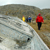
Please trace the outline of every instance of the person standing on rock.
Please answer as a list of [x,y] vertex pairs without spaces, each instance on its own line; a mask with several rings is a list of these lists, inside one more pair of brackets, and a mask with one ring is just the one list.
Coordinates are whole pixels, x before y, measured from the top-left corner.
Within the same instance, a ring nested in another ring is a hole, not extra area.
[[36,19],[36,21],[38,25],[38,30],[40,30],[42,23],[43,22],[44,22],[43,18],[40,13],[39,14]]
[[28,21],[30,24],[31,22],[32,18],[29,16]]
[[22,19],[25,23],[25,17],[23,15]]

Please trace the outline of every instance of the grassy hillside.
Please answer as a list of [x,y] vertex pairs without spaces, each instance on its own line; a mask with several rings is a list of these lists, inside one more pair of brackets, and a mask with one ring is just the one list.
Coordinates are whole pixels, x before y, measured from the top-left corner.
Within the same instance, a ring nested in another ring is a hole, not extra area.
[[[48,14],[50,14],[50,9],[43,9],[42,11],[40,8],[34,6],[28,6],[29,5],[11,4],[11,5],[4,5],[4,6],[0,6],[0,14],[4,14],[4,15],[17,16],[20,18],[24,15],[25,17],[31,16],[32,18],[36,18],[36,17],[40,12],[44,19],[46,19],[46,18],[48,19],[50,17],[50,15],[48,15]],[[47,18],[47,14],[49,17]]]
[[20,18],[24,15],[26,17],[30,16],[29,15],[33,17],[36,17],[34,16],[38,14],[36,13],[40,13],[42,11],[40,9],[34,6],[21,5],[13,4],[9,5],[1,6],[0,9],[0,14],[8,15],[17,16]]
[[34,23],[27,23],[32,27],[34,28],[32,29],[36,29],[35,30],[42,39],[50,49],[50,20],[45,20],[43,24],[42,25],[41,30],[38,30],[37,25],[37,23],[32,24]]

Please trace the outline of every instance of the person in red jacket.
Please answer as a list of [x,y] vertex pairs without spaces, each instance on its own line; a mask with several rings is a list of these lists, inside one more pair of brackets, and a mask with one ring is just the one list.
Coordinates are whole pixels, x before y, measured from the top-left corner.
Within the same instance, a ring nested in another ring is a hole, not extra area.
[[40,30],[42,23],[43,22],[44,22],[43,18],[40,13],[39,14],[36,19],[36,21],[38,25],[38,30]]

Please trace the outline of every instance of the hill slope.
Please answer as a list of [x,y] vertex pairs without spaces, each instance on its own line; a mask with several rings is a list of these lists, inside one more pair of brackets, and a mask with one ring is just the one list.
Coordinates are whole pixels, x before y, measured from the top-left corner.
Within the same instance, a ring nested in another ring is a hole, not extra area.
[[[30,15],[33,18],[34,17],[36,18],[36,17],[38,14],[41,13],[41,15],[43,16],[44,19],[46,19],[49,13],[50,14],[50,9],[44,9],[42,10],[34,6],[28,6],[29,5],[11,4],[11,5],[4,5],[4,6],[0,6],[0,14],[4,14],[4,15],[17,16],[20,18],[24,15],[25,17],[27,17]],[[49,15],[50,16],[50,15]],[[48,18],[49,18],[49,17]]]
[[11,4],[12,5],[8,5],[2,6],[0,8],[0,14],[11,15],[21,17],[24,15],[26,17],[30,16],[29,15],[33,17],[34,17],[39,13],[41,13],[41,10],[38,8],[34,6],[21,5]]

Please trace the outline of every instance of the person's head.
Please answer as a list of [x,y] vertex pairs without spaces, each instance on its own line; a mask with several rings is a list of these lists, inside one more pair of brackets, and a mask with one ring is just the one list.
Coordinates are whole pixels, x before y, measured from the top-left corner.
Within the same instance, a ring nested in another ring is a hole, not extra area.
[[40,16],[41,16],[40,12],[39,15]]
[[24,18],[24,15],[23,16]]
[[30,17],[30,16],[29,15],[29,17]]

